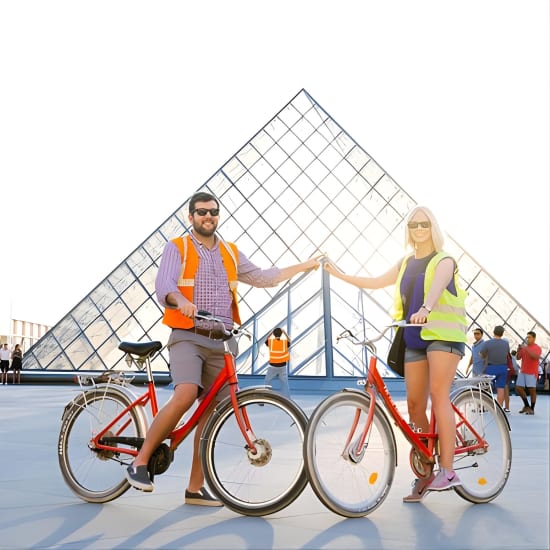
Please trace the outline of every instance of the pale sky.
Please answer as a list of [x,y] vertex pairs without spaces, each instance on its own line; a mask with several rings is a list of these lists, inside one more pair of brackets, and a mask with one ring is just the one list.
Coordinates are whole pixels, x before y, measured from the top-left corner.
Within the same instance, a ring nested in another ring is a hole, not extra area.
[[318,0],[165,2],[4,0],[0,5],[0,177],[1,187],[0,332],[4,332],[10,317],[54,325],[270,119],[303,87],[415,200],[432,208],[444,229],[538,320],[549,327],[550,36],[548,0],[393,1],[389,0],[327,2]]

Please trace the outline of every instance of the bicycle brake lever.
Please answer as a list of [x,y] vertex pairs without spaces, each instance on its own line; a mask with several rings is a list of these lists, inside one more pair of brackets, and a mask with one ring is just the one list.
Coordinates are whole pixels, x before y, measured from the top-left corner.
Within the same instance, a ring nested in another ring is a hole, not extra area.
[[402,321],[395,322],[391,324],[386,326],[388,328],[394,328],[413,327],[421,327],[425,326],[426,323],[410,323],[405,320],[400,320]]
[[351,333],[351,331],[350,330],[346,330],[343,332],[338,336],[337,335],[336,342],[337,342],[341,339],[349,337],[354,338],[356,337]]

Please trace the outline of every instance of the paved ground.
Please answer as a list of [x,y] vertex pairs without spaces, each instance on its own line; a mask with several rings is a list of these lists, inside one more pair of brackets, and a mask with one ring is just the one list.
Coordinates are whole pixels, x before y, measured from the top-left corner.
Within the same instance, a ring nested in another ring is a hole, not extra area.
[[[490,504],[474,505],[463,500],[452,491],[428,495],[422,504],[402,504],[401,497],[409,491],[412,476],[408,465],[406,444],[400,437],[400,462],[390,495],[380,508],[366,518],[346,519],[327,511],[308,487],[294,503],[281,512],[265,518],[243,517],[224,508],[203,508],[183,505],[183,496],[188,470],[189,442],[182,445],[171,468],[156,480],[155,493],[145,494],[131,490],[114,502],[98,505],[81,502],[64,484],[57,464],[56,447],[61,413],[65,404],[74,394],[76,387],[65,385],[0,385],[0,548],[125,549],[152,548],[227,549],[231,548],[262,549],[438,549],[549,549],[549,428],[550,396],[540,396],[535,416],[526,417],[517,413],[521,406],[519,398],[513,397],[512,415],[513,466],[509,481],[502,494]],[[308,414],[322,397],[295,394],[296,400]],[[167,388],[160,388],[160,401],[164,402],[172,392]]]

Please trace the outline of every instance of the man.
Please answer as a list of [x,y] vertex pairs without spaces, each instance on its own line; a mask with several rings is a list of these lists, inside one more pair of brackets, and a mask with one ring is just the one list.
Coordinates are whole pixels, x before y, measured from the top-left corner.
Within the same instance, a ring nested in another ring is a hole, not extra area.
[[1,380],[4,385],[8,383],[8,374],[9,368],[10,352],[8,348],[8,344],[4,343],[0,350],[0,362]]
[[481,345],[484,341],[483,336],[484,332],[480,327],[474,329],[473,333],[475,342],[472,344],[471,351],[471,355],[466,371],[466,376],[470,375],[470,369],[473,377],[481,375],[484,367],[485,363],[484,359],[479,355],[479,350]]
[[[136,488],[149,492],[154,488],[147,469],[147,464],[153,452],[169,434],[203,389],[208,388],[224,364],[223,354],[224,346],[220,334],[216,336],[207,322],[194,320],[198,310],[206,311],[223,320],[226,328],[231,329],[235,323],[240,324],[236,290],[238,281],[257,287],[273,287],[299,273],[319,268],[318,257],[284,268],[262,269],[253,264],[233,243],[225,243],[216,233],[219,220],[219,202],[210,193],[198,192],[190,198],[188,218],[193,230],[186,236],[175,239],[166,244],[160,263],[155,285],[157,298],[165,310],[163,322],[172,328],[168,343],[170,370],[174,385],[174,395],[158,413],[148,431],[144,443],[134,461],[127,469],[127,480]],[[195,432],[190,478],[185,494],[185,503],[208,506],[222,506],[221,502],[215,499],[203,485],[204,476],[199,456],[200,435],[208,416],[206,413],[200,421]],[[227,387],[221,397],[229,393]]]
[[497,395],[497,402],[504,408],[505,388],[507,381],[507,358],[509,351],[509,344],[507,340],[502,338],[505,328],[499,325],[494,328],[493,334],[493,338],[482,343],[479,349],[479,353],[485,362],[482,373],[495,376],[494,383],[496,387]]
[[290,359],[289,349],[290,345],[290,341],[287,332],[277,326],[272,332],[265,342],[269,349],[269,365],[267,369],[264,385],[269,385],[274,378],[279,378],[281,385],[281,393],[290,399],[290,392],[289,388],[287,366]]
[[[524,403],[524,407],[520,410],[520,414],[534,415],[534,411],[536,402],[536,386],[537,380],[539,359],[542,352],[541,347],[535,343],[536,337],[536,332],[529,331],[526,338],[523,343],[518,346],[516,357],[521,361],[521,367],[516,382],[516,391]],[[529,404],[526,397],[526,389],[529,393],[531,403]]]

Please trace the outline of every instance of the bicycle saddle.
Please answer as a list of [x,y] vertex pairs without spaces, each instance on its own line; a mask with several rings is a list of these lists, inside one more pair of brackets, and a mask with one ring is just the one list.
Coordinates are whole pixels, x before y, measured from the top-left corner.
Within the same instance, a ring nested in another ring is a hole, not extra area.
[[149,342],[142,342],[138,343],[126,342],[121,342],[118,347],[121,351],[142,357],[147,356],[162,349],[162,343],[159,341],[153,341]]

